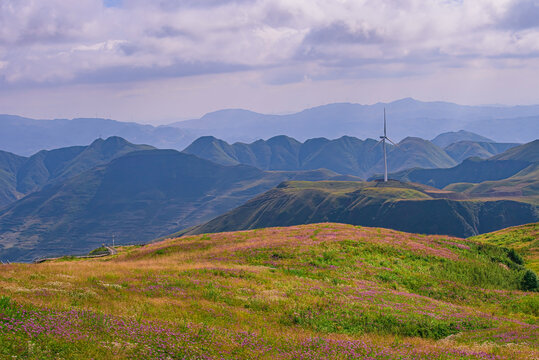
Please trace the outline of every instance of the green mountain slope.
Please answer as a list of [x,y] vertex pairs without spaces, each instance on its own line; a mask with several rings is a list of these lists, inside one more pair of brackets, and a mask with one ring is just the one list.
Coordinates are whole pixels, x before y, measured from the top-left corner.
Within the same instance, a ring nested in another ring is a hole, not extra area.
[[118,243],[136,243],[147,242],[155,238],[210,219],[235,207],[287,179],[302,179],[319,180],[344,177],[327,170],[300,172],[265,172],[245,165],[223,166],[186,154],[171,150],[148,150],[133,152],[60,183],[54,183],[10,205],[0,212],[0,260],[31,260],[37,255],[60,254],[88,251],[110,240],[114,233]]
[[449,191],[454,191],[475,197],[491,197],[495,196],[508,197],[526,197],[539,198],[539,163],[534,163],[508,178],[496,181],[485,181],[478,184],[464,183],[456,183],[449,185],[444,188]]
[[539,139],[530,142],[510,149],[501,154],[494,156],[491,160],[517,160],[531,162],[539,162]]
[[[439,188],[444,188],[450,184],[466,182],[467,183],[478,183],[489,180],[498,180],[510,177],[529,166],[530,163],[522,161],[506,160],[494,161],[484,160],[477,158],[470,158],[465,160],[460,164],[452,168],[440,169],[426,169],[416,168],[390,174],[389,177],[396,180],[420,183]],[[382,177],[379,175],[370,179],[376,179]]]
[[17,185],[16,174],[27,159],[27,158],[3,151],[0,151],[0,208],[1,208],[14,201],[22,196],[16,189]]
[[504,227],[537,221],[539,217],[537,206],[522,202],[507,200],[482,201],[476,200],[458,200],[456,194],[441,191],[422,185],[391,181],[387,183],[378,182],[287,182],[251,200],[239,207],[204,224],[189,230],[188,234],[195,234],[250,229],[274,226],[287,226],[328,221],[368,226],[377,226],[412,232],[431,234],[444,234],[458,236],[469,236],[496,230]]
[[176,238],[139,247],[121,247],[118,255],[101,259],[79,260],[66,259],[34,265],[28,264],[3,265],[0,281],[0,358],[46,359],[51,358],[106,359],[271,359],[287,360],[310,359],[341,360],[362,359],[473,360],[496,359],[534,359],[539,357],[537,293],[530,291],[523,279],[527,272],[506,249],[459,238],[404,233],[391,230],[330,223]]
[[465,141],[461,141],[452,144],[444,148],[445,152],[458,163],[460,163],[466,159],[472,157],[478,157],[484,159],[486,159],[506,151],[511,148],[518,146],[520,144],[514,143],[503,143],[485,142]]
[[[486,160],[475,158],[471,158],[467,159],[460,164],[454,167],[446,169],[412,169],[390,174],[390,178],[402,181],[410,181],[425,184],[439,188],[443,188],[451,184],[460,183],[480,183],[486,181],[495,181],[505,179],[514,176],[521,171],[533,165],[538,161],[539,147],[539,140],[538,140],[512,148],[500,154]],[[529,169],[527,179],[535,177]],[[379,176],[371,178],[373,179],[380,178]]]
[[[451,157],[440,148],[428,141],[415,137],[407,137],[400,142],[397,147],[392,147],[388,152],[388,171],[393,172],[417,167],[426,168],[448,168],[457,164]],[[383,157],[372,170],[378,173],[383,173],[384,169]]]
[[475,133],[463,130],[461,130],[454,132],[447,132],[440,134],[430,141],[441,148],[444,148],[454,143],[463,141],[484,142],[495,142],[488,138],[482,136]]
[[38,190],[48,183],[56,181],[61,181],[81,173],[98,165],[105,164],[118,157],[132,151],[153,149],[153,147],[146,145],[138,145],[132,144],[121,138],[117,137],[111,137],[105,140],[98,139],[88,146],[79,146],[57,149],[48,151],[46,150],[41,151],[29,158],[20,169],[17,174],[17,190],[22,193],[27,194]]
[[[322,138],[311,139],[301,143],[289,137],[283,136],[277,136],[266,141],[259,140],[250,144],[238,143],[230,144],[212,137],[201,137],[183,151],[224,165],[244,164],[254,166],[263,170],[310,170],[324,168],[343,174],[349,174],[365,178],[377,172],[383,171],[383,154],[381,146],[376,146],[377,141],[372,139],[361,140],[354,137],[346,136],[333,140]],[[444,168],[456,165],[455,161],[442,150],[428,141],[417,138],[406,138],[399,144],[399,148],[395,148],[388,143],[389,161],[389,167],[392,172],[415,167],[436,168],[440,167]]]

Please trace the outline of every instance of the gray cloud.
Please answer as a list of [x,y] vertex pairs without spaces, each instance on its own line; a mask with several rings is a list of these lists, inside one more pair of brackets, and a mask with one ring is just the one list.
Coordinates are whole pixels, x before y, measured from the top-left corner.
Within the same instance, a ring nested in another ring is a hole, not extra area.
[[304,43],[309,44],[369,44],[375,43],[378,44],[383,42],[384,38],[378,34],[375,29],[361,29],[355,30],[351,29],[349,25],[341,21],[337,21],[327,26],[311,29],[305,38]]
[[106,1],[94,0],[50,0],[43,2],[28,0],[3,0],[0,4],[0,77],[6,85],[11,85],[126,82],[241,71],[257,71],[271,83],[301,82],[305,79],[335,79],[372,74],[379,76],[395,76],[442,71],[446,68],[468,68],[479,62],[494,60],[497,67],[506,64],[499,59],[511,59],[519,62],[516,67],[535,59],[539,49],[536,39],[539,34],[539,8],[537,0],[502,0],[496,3],[486,0],[470,2],[454,1],[384,0],[360,2],[351,0],[338,2],[327,0],[312,2],[301,0],[162,0],[151,2],[140,0]]
[[504,15],[503,19],[500,24],[504,27],[516,30],[521,30],[539,27],[539,0],[522,0],[514,3]]
[[121,83],[139,81],[162,78],[172,78],[193,76],[205,74],[216,74],[249,70],[247,66],[214,62],[196,62],[190,63],[180,61],[169,66],[153,67],[131,67],[115,66],[85,71],[77,74],[70,82],[87,84],[92,83]]

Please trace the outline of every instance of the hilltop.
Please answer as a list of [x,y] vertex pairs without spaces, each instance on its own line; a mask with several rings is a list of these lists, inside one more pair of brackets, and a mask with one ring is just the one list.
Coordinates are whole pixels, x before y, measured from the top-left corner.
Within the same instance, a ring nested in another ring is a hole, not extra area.
[[514,225],[518,225],[539,220],[539,212],[536,205],[520,201],[504,199],[470,199],[459,193],[441,190],[424,185],[392,180],[386,183],[378,181],[364,182],[338,182],[332,181],[310,182],[293,181],[287,182],[208,222],[188,230],[188,234],[194,234],[251,229],[275,226],[287,226],[321,222],[327,221],[367,226],[379,226],[404,231],[431,234],[444,234],[465,237],[492,231]]
[[62,260],[35,265],[23,264],[3,265],[0,281],[0,357],[22,357],[33,359],[68,357],[90,358],[279,359],[525,359],[539,356],[537,330],[537,293],[522,291],[530,285],[523,281],[527,271],[513,259],[507,249],[446,236],[427,236],[380,229],[328,223],[282,228],[272,228],[242,232],[201,235],[170,239],[142,247],[119,248],[119,254],[109,258],[88,260]]

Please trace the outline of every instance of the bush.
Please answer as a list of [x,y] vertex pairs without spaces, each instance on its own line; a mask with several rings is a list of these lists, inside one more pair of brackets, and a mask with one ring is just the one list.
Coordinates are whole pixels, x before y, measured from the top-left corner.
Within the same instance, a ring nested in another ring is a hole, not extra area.
[[539,289],[539,285],[537,277],[535,273],[531,270],[527,270],[524,275],[521,282],[521,289],[525,291],[536,291]]
[[508,256],[510,260],[519,265],[523,265],[524,262],[522,257],[513,249],[510,249],[508,252]]

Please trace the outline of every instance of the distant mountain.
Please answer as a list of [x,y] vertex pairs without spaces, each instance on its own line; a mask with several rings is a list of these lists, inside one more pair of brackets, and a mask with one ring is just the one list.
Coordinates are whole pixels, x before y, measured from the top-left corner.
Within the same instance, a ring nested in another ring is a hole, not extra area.
[[[390,178],[397,180],[415,182],[439,188],[443,188],[450,184],[457,183],[480,183],[486,181],[495,181],[508,178],[523,170],[538,161],[539,145],[539,139],[530,143],[511,148],[505,152],[485,160],[477,158],[470,158],[455,167],[444,169],[427,169],[419,168],[406,170],[390,174]],[[373,180],[381,177],[375,176],[370,179]]]
[[494,141],[483,136],[464,130],[460,130],[455,132],[449,132],[443,133],[435,137],[431,142],[440,147],[445,148],[450,145],[454,143],[465,141],[480,142],[484,142],[489,143]]
[[23,195],[17,192],[17,178],[16,180],[17,173],[21,167],[27,160],[27,158],[3,151],[0,151],[0,208],[5,205],[14,201]]
[[521,145],[517,147],[512,148],[501,154],[494,156],[491,160],[516,160],[532,162],[539,162],[539,138],[529,143]]
[[[515,160],[495,161],[483,160],[479,158],[470,158],[455,167],[443,169],[426,169],[418,168],[410,169],[390,174],[389,178],[402,181],[406,181],[419,183],[435,187],[441,189],[450,184],[463,182],[478,183],[489,180],[498,180],[507,178],[517,173],[531,164],[527,162]],[[370,180],[381,179],[380,175],[369,178]]]
[[322,180],[329,179],[353,179],[325,170],[298,172],[265,172],[246,165],[224,166],[172,150],[148,150],[133,152],[59,183],[53,183],[0,210],[0,260],[29,260],[39,255],[83,253],[110,241],[112,234],[116,235],[116,243],[142,243],[210,219],[235,207],[285,180],[294,179]]
[[144,125],[97,118],[81,118],[70,120],[65,119],[47,120],[37,120],[11,115],[0,115],[0,149],[21,155],[30,156],[42,150],[48,150],[66,147],[84,145],[89,144],[97,138],[103,137],[118,136],[134,143],[143,143],[162,148],[171,148],[182,149],[195,139],[196,135],[190,135],[186,131],[172,127],[156,127],[149,125]]
[[46,184],[54,181],[61,181],[79,174],[98,165],[105,164],[116,158],[133,151],[155,149],[147,145],[135,145],[119,137],[111,137],[105,140],[98,139],[88,146],[82,146],[70,147],[52,150],[43,150],[32,156],[26,161],[17,174],[17,190],[22,193],[26,194],[40,189]]
[[189,230],[186,234],[197,234],[251,229],[278,226],[287,226],[323,222],[336,222],[357,225],[382,227],[426,234],[443,234],[464,237],[492,231],[506,227],[537,221],[539,217],[538,207],[527,203],[508,200],[481,201],[477,200],[459,200],[451,199],[455,194],[441,192],[419,185],[391,181],[387,183],[379,182],[287,182],[208,222]]
[[504,143],[486,142],[464,141],[458,141],[460,142],[453,143],[444,148],[444,151],[458,163],[470,157],[478,157],[484,159],[492,157],[520,144],[516,143]]
[[[440,148],[429,141],[418,138],[411,137],[407,137],[399,143],[397,147],[390,148],[387,156],[388,166],[388,171],[399,171],[404,169],[408,169],[416,167],[429,168],[447,168],[458,164]],[[372,170],[382,174],[384,170],[383,157]]]
[[[308,170],[326,168],[341,174],[349,174],[365,178],[377,172],[383,172],[383,149],[374,139],[360,140],[354,137],[344,136],[335,140],[330,140],[323,138],[310,139],[303,143],[287,136],[277,136],[266,141],[259,140],[250,144],[240,143],[229,144],[213,137],[200,137],[183,151],[224,165],[244,164],[254,166],[263,170]],[[400,143],[398,148],[388,145],[388,156],[389,170],[394,171],[415,167],[437,168],[453,166],[457,163],[442,150],[428,141],[416,138],[406,138]]]
[[485,106],[465,106],[444,102],[423,102],[407,98],[392,102],[369,105],[342,103],[329,104],[286,115],[267,115],[239,109],[221,110],[204,115],[199,119],[177,122],[167,126],[154,126],[96,118],[37,120],[11,115],[0,115],[0,149],[21,155],[28,156],[40,151],[72,146],[86,145],[99,137],[119,136],[131,142],[148,144],[160,148],[169,148],[181,150],[197,138],[203,136],[213,136],[229,143],[238,142],[251,142],[280,135],[285,135],[303,142],[308,139],[324,137],[332,140],[345,136],[377,139],[382,132],[383,109],[388,109],[388,136],[398,142],[408,136],[432,139],[442,132],[455,132],[466,135],[460,129],[481,134],[480,137],[459,137],[458,140],[488,141],[484,136],[499,142],[527,142],[533,140],[539,131],[539,105],[507,107]]
[[499,142],[525,142],[533,140],[539,130],[539,106],[498,107],[494,106],[465,106],[444,102],[423,102],[408,98],[388,103],[379,103],[372,105],[365,105],[345,103],[330,104],[309,109],[296,113],[284,115],[267,115],[239,109],[223,110],[208,114],[199,119],[178,122],[170,125],[197,135],[212,136],[228,142],[250,142],[283,134],[303,142],[308,139],[322,137],[334,139],[344,136],[351,136],[359,138],[377,138],[382,132],[383,109],[387,108],[388,122],[388,135],[396,141],[409,136],[431,139],[435,137],[441,132],[464,130],[481,134],[481,137],[470,138],[462,137],[457,140],[489,141],[484,136]]
[[[507,178],[495,181],[485,181],[478,184],[468,183],[463,182],[451,184],[444,188],[451,191],[459,192],[466,195],[476,197],[539,197],[539,162],[536,162],[520,171],[512,176]],[[510,161],[508,160],[496,160],[499,161]]]

